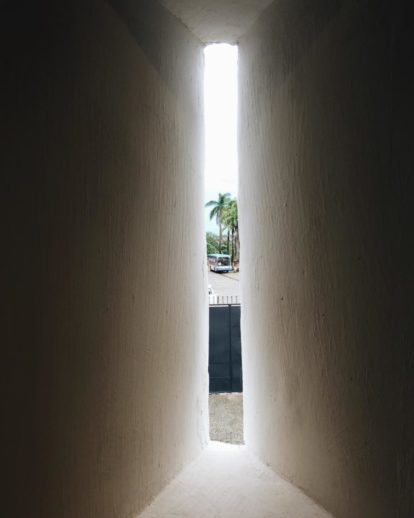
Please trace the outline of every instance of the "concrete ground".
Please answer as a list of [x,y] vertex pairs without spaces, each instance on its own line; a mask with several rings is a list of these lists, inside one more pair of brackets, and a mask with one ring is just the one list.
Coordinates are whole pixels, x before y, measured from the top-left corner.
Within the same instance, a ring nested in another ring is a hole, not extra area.
[[281,478],[254,457],[245,446],[240,446],[211,442],[198,459],[178,475],[140,516],[142,518],[284,518],[331,518],[333,517],[298,489]]
[[232,273],[224,274],[212,272],[208,271],[208,282],[212,287],[216,295],[223,297],[233,297],[234,301],[236,296],[240,303],[240,294],[239,273]]
[[227,272],[229,273],[224,273],[223,275],[228,278],[234,280],[239,281],[240,273],[241,272]]
[[234,444],[244,444],[243,433],[243,393],[211,393],[209,397],[210,431],[210,440]]

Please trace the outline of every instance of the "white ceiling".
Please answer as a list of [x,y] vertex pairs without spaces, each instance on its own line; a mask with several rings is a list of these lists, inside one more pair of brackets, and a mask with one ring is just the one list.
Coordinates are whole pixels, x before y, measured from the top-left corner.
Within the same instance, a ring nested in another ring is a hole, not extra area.
[[251,26],[265,8],[273,2],[273,0],[159,0],[161,4],[184,23],[202,42],[207,43],[219,42],[236,43],[241,35]]

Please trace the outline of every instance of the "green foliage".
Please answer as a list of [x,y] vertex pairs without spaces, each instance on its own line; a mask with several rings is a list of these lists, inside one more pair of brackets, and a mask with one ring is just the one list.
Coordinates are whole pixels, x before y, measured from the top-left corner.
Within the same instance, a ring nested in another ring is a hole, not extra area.
[[233,232],[238,229],[238,213],[237,200],[232,198],[226,205],[222,214],[222,222],[225,228],[226,228]]
[[222,246],[223,214],[227,205],[230,201],[230,193],[218,193],[218,200],[212,200],[206,203],[205,207],[213,207],[210,213],[210,219],[211,221],[214,217],[219,227],[219,253],[223,252],[222,251]]
[[210,213],[210,221],[214,218],[219,226],[222,222],[222,216],[225,209],[230,200],[230,193],[224,193],[226,194],[219,193],[218,200],[212,200],[206,203],[205,207],[213,207]]
[[213,207],[210,213],[210,219],[215,218],[219,228],[219,236],[215,236],[212,232],[207,233],[207,253],[223,253],[223,230],[227,230],[227,242],[226,251],[232,258],[232,262],[238,263],[239,259],[239,251],[240,247],[239,238],[238,211],[237,198],[230,199],[230,193],[219,193],[217,200],[212,200],[207,203],[205,207]]
[[[225,229],[227,229],[228,235],[228,253],[231,254],[232,262],[239,262],[239,248],[238,215],[238,208],[237,201],[235,198],[228,201],[222,213],[222,223]],[[231,242],[230,239],[230,233],[231,235]]]
[[218,253],[219,253],[219,237],[215,234],[211,232],[207,232],[206,235],[207,254]]

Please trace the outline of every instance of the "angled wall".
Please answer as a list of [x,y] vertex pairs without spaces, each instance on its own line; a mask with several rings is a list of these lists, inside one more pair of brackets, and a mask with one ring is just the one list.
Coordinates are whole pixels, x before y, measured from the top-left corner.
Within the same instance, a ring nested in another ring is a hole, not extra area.
[[410,69],[414,56],[406,3],[317,1],[285,0],[274,3],[240,41],[240,216],[242,276],[242,323],[246,442],[265,461],[340,518],[413,517],[413,347],[413,312],[408,292],[413,262],[412,202],[413,198],[412,153],[413,82]]
[[154,2],[88,2],[36,2],[2,3],[2,73],[1,118],[3,151],[0,157],[3,183],[2,254],[6,282],[2,288],[4,304],[2,381],[4,469],[11,487],[2,506],[6,516],[42,518],[108,518],[134,516],[180,469],[200,452],[207,439],[207,323],[202,176],[202,46],[179,22]]

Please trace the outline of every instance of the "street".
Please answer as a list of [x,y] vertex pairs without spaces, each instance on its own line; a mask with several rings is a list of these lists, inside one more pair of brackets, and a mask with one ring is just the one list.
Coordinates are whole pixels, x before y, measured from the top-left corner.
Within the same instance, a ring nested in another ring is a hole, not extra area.
[[[209,270],[208,275],[208,282],[212,287],[215,293],[219,298],[219,302],[228,303],[240,303],[240,296],[239,273],[229,273],[229,274],[210,272]],[[221,298],[224,297],[224,300]]]

